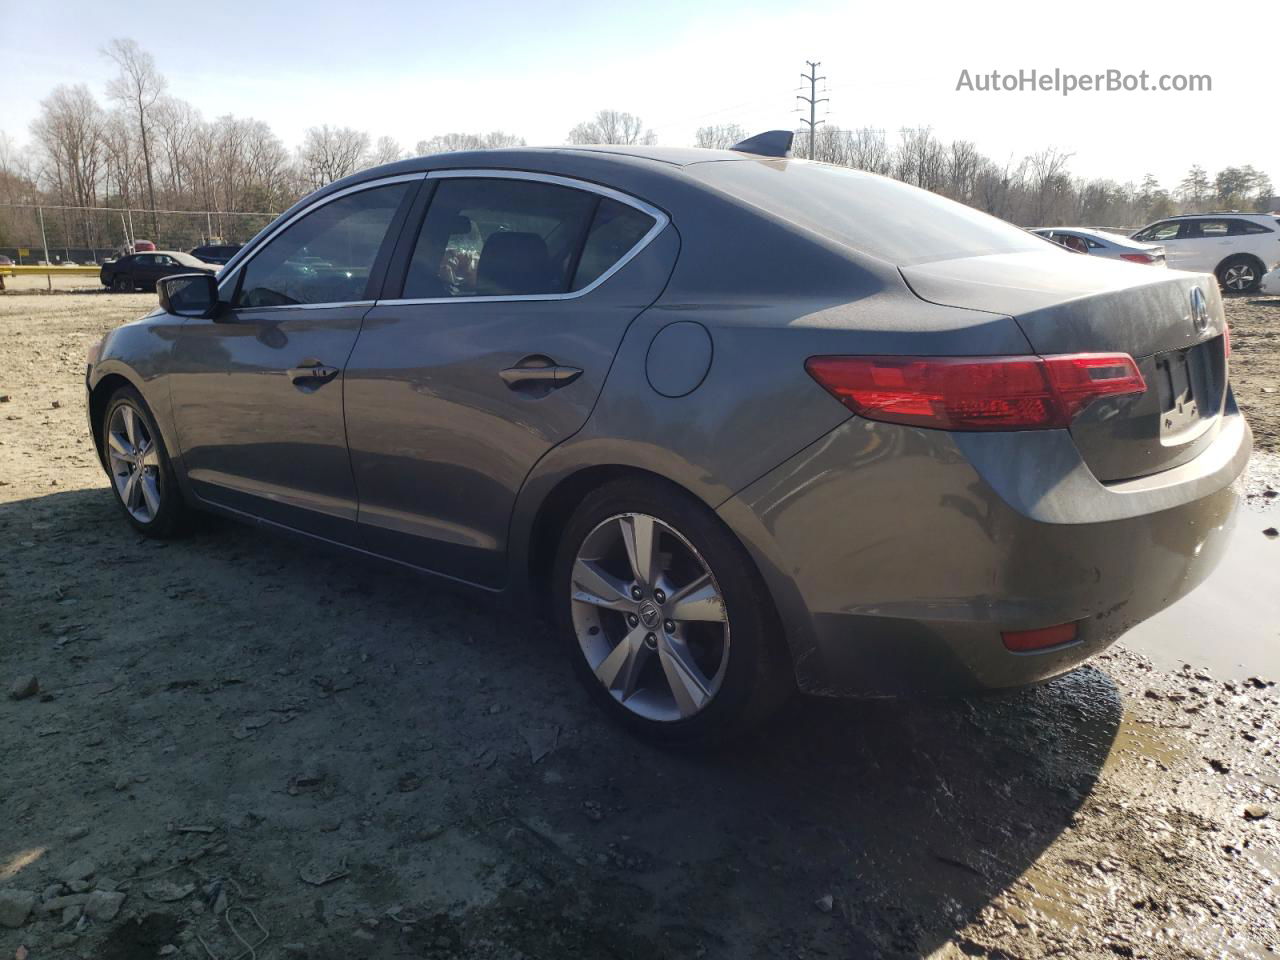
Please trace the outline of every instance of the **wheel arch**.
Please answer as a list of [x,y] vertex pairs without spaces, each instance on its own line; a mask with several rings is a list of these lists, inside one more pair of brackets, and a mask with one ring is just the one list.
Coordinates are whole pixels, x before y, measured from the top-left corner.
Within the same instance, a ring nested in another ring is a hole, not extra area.
[[[523,588],[528,590],[531,598],[541,598],[539,602],[545,604],[551,593],[547,588],[559,542],[558,532],[563,528],[580,502],[592,491],[610,482],[626,477],[645,478],[672,484],[670,479],[652,471],[626,464],[599,464],[583,467],[560,477],[540,499],[532,514],[523,542],[521,570]],[[540,614],[550,614],[549,609],[539,609]]]
[[559,476],[530,512],[531,518],[516,547],[519,554],[516,593],[523,592],[524,602],[536,606],[538,614],[549,618],[552,593],[549,585],[560,540],[558,534],[565,526],[579,503],[592,491],[607,483],[630,477],[641,478],[674,487],[706,506],[713,514],[717,522],[737,541],[750,563],[766,596],[775,628],[794,670],[796,638],[791,636],[775,592],[777,585],[760,567],[760,553],[725,518],[716,507],[688,486],[660,473],[633,464],[612,463],[588,465]]
[[88,414],[93,442],[100,462],[105,466],[104,453],[102,442],[102,426],[110,399],[121,387],[128,386],[138,391],[138,385],[119,372],[113,372],[102,376],[90,390],[88,398]]
[[1268,272],[1264,263],[1257,255],[1247,252],[1237,252],[1224,257],[1214,268],[1214,276],[1221,282],[1221,273],[1228,265],[1239,262],[1247,262],[1253,265],[1258,274],[1258,278],[1256,282],[1260,282],[1262,277]]

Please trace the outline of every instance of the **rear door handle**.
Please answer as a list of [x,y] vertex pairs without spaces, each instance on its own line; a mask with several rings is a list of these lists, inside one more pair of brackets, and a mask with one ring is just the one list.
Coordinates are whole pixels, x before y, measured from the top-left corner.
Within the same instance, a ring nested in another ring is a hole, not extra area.
[[304,361],[302,366],[288,370],[288,375],[294,384],[300,386],[318,386],[335,378],[340,371],[338,368],[324,365],[316,361]]
[[[558,388],[576,380],[584,372],[579,368],[546,362],[542,365],[532,366],[514,366],[500,371],[499,375],[509,387],[515,388],[522,384],[531,383],[545,384],[549,387]],[[546,361],[544,357],[533,357],[520,362]]]

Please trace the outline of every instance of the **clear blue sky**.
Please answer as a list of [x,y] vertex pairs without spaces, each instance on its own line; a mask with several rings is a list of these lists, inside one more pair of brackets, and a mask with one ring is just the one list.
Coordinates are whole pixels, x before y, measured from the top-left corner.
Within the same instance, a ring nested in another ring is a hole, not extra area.
[[[573,124],[606,107],[638,113],[665,144],[688,144],[700,124],[735,121],[752,131],[796,124],[793,96],[806,58],[819,59],[829,80],[827,121],[844,126],[931,126],[942,138],[965,137],[996,160],[1053,146],[1074,153],[1073,173],[1136,181],[1149,171],[1172,187],[1193,162],[1213,171],[1228,164],[1253,163],[1280,185],[1274,112],[1274,58],[1215,37],[1220,11],[1201,3],[1167,0],[1160,4],[1073,1],[1067,4],[899,2],[870,5],[799,0],[719,0],[543,3],[500,0],[352,4],[348,2],[179,4],[132,0],[128,4],[67,3],[28,5],[6,12],[0,37],[0,129],[22,144],[41,99],[58,83],[86,82],[99,97],[112,70],[98,50],[111,35],[129,35],[153,53],[173,92],[211,118],[225,113],[262,118],[292,147],[312,124],[346,125],[396,137],[404,146],[442,132],[505,129],[538,144],[562,142]],[[1210,93],[976,93],[955,91],[960,71],[1032,69],[1212,74]]]

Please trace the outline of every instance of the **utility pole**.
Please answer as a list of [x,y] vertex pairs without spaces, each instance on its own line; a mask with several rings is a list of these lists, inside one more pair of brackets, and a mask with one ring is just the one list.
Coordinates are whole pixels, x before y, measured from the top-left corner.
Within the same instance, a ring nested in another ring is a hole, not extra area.
[[820,62],[805,60],[810,72],[800,74],[809,84],[809,97],[799,93],[796,98],[809,104],[809,116],[807,120],[802,117],[802,122],[807,123],[809,127],[809,148],[808,159],[813,160],[815,149],[815,136],[816,126],[824,121],[816,119],[816,107],[818,103],[828,102],[829,98],[817,98],[817,83],[821,80],[826,80],[825,76],[818,76],[817,72]]

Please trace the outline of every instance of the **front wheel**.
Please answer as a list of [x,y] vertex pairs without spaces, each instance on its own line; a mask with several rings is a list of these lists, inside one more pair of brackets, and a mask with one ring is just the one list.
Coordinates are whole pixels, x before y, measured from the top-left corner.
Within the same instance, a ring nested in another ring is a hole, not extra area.
[[1230,293],[1251,293],[1257,290],[1263,275],[1263,271],[1258,263],[1250,257],[1240,256],[1228,259],[1219,266],[1216,272],[1220,285]]
[[564,532],[554,573],[558,622],[579,676],[593,697],[612,717],[641,735],[673,742],[715,742],[738,736],[771,714],[793,688],[793,671],[766,589],[747,552],[713,512],[680,489],[657,480],[627,479],[608,484],[586,497]]
[[181,497],[174,470],[153,417],[139,393],[131,387],[119,388],[109,401],[103,421],[101,446],[104,461],[117,503],[132,526],[147,537],[165,538],[176,535],[186,528],[189,512]]

